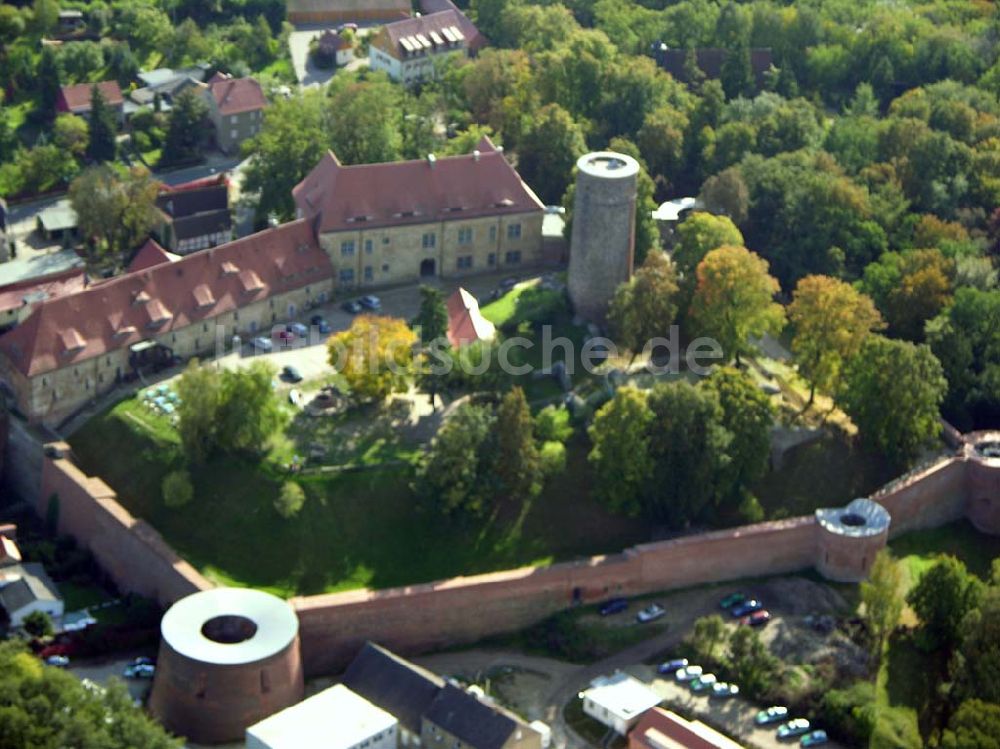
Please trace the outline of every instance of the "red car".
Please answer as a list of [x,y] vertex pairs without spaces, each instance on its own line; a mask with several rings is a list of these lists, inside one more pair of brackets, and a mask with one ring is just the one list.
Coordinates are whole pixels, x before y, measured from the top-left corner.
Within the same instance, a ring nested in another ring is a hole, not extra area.
[[744,625],[757,627],[766,625],[771,617],[770,613],[766,610],[760,610],[753,613],[740,619],[740,623]]
[[286,330],[282,330],[275,333],[273,337],[283,346],[290,346],[294,341],[296,337],[293,332]]

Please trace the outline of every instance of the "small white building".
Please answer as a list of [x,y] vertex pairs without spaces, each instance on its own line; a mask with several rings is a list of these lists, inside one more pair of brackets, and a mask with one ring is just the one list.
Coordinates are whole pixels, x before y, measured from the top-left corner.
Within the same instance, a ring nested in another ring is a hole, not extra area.
[[54,620],[61,618],[64,612],[64,604],[55,585],[48,576],[43,566],[37,563],[6,565],[0,572],[0,605],[7,612],[11,627],[20,627],[27,616],[34,612],[39,611],[46,613]]
[[257,723],[246,730],[246,749],[373,749],[397,749],[398,722],[396,718],[343,685],[338,684]]
[[622,672],[617,672],[611,676],[600,677],[591,682],[590,687],[580,695],[583,702],[583,712],[621,735],[626,735],[646,711],[658,705],[663,700],[657,693],[638,680]]

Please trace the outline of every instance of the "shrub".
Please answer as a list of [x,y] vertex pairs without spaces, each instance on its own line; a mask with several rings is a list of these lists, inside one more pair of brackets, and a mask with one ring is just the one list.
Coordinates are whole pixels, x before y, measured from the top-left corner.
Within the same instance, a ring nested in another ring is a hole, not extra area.
[[921,749],[923,744],[918,725],[917,716],[914,710],[900,707],[882,707],[878,711],[869,746],[872,749]]
[[560,474],[565,470],[566,464],[566,450],[565,445],[557,441],[545,441],[542,446],[539,454],[541,463],[542,474],[546,477],[551,477]]
[[874,685],[866,681],[859,681],[845,689],[832,689],[824,695],[821,708],[823,720],[833,734],[846,743],[859,746],[867,746],[872,734],[876,720],[875,694]]
[[185,506],[193,499],[194,491],[189,472],[185,470],[177,470],[166,475],[162,483],[162,495],[164,503],[167,507],[176,508]]
[[565,406],[548,405],[535,416],[535,434],[538,439],[544,442],[552,441],[564,443],[573,435],[573,427],[570,422],[570,415]]
[[757,498],[752,494],[747,492],[739,505],[738,510],[741,518],[747,523],[757,523],[763,521],[765,517],[765,513],[764,509]]
[[51,635],[54,630],[52,620],[48,613],[41,611],[34,611],[23,618],[23,626],[26,632],[37,638],[45,637]]
[[300,485],[293,481],[287,481],[283,485],[279,494],[274,503],[275,510],[285,519],[289,519],[297,515],[304,505],[306,499],[304,491]]

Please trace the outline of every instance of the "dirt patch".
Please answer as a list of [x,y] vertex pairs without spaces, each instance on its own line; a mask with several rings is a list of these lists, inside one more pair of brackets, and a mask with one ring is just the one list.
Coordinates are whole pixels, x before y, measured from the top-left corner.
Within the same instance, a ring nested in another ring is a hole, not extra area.
[[813,581],[803,577],[788,577],[774,579],[753,587],[752,591],[755,596],[761,599],[769,610],[776,611],[789,616],[822,615],[836,615],[844,613],[848,607],[848,603],[839,592],[827,585]]

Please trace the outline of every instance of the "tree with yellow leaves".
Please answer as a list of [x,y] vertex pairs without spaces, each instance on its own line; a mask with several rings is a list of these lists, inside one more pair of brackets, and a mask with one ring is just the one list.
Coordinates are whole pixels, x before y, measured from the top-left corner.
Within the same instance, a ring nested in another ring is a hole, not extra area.
[[697,283],[689,314],[695,330],[700,335],[714,338],[728,355],[733,355],[739,365],[740,354],[748,351],[750,337],[759,338],[765,334],[778,335],[784,326],[784,308],[772,299],[780,289],[778,281],[770,275],[768,262],[744,247],[723,246],[707,253],[696,269]]
[[854,356],[870,333],[884,328],[885,324],[872,299],[845,282],[828,276],[811,275],[803,278],[798,282],[788,309],[788,316],[794,332],[791,346],[801,373],[810,383],[810,395],[803,412],[813,404],[817,387],[831,393],[836,391],[844,362]]
[[414,362],[414,349],[418,338],[403,319],[368,315],[361,315],[355,318],[350,328],[331,337],[327,344],[330,365],[338,372],[343,375],[356,398],[377,401],[384,400],[390,393],[406,391]]

